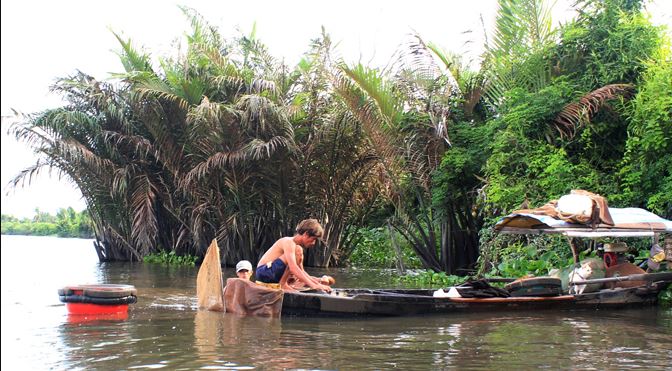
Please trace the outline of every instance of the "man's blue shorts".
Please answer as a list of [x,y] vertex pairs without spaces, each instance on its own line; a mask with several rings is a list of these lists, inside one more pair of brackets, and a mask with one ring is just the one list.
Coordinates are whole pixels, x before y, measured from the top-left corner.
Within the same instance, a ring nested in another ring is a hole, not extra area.
[[268,283],[279,283],[286,269],[285,263],[279,257],[272,262],[270,269],[267,265],[263,265],[257,268],[255,272],[255,279],[261,282]]

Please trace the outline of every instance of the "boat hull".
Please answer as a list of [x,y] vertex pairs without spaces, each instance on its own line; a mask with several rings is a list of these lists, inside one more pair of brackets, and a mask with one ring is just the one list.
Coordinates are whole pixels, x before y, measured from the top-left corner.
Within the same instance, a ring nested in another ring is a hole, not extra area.
[[401,316],[424,315],[470,312],[526,311],[543,309],[558,310],[595,309],[650,305],[656,304],[658,293],[668,284],[664,283],[653,283],[648,286],[602,290],[597,292],[578,295],[565,295],[546,297],[532,297],[458,298],[432,297],[433,290],[397,290],[337,289],[331,294],[308,292],[284,294],[282,311],[283,315],[363,316]]

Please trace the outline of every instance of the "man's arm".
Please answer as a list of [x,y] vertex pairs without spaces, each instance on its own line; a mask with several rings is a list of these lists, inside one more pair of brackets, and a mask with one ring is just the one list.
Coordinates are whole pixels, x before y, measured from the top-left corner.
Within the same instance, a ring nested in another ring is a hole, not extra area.
[[[304,252],[302,247],[300,246],[295,246],[296,256],[297,265],[305,272],[304,263],[303,265]],[[328,285],[328,283],[323,281],[322,278],[315,277],[308,274],[308,277],[316,283],[319,284],[323,284]]]
[[296,257],[296,245],[291,241],[287,241],[283,249],[285,258],[286,258],[288,267],[291,273],[298,279],[304,282],[310,287],[314,289],[330,292],[331,288],[327,286],[315,281],[297,264]]

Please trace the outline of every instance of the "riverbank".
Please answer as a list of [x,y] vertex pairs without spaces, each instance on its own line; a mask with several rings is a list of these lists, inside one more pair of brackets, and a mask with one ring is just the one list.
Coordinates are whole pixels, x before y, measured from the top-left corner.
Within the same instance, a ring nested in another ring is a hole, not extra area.
[[31,218],[18,218],[12,215],[1,214],[1,235],[7,235],[38,236],[48,236],[70,238],[82,238],[89,239],[95,237],[90,217],[86,211],[78,212],[71,208],[61,209],[54,215],[36,210],[35,215]]

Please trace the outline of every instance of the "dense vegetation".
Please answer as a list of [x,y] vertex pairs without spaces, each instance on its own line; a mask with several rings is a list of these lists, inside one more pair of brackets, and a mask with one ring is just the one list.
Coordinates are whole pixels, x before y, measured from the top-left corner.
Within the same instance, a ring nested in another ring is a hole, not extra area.
[[91,213],[101,260],[140,260],[151,253],[202,256],[210,240],[217,237],[225,265],[243,259],[255,261],[276,238],[290,234],[298,221],[311,216],[323,221],[328,242],[307,252],[306,266],[328,266],[345,264],[421,267],[448,275],[469,273],[512,274],[539,273],[568,260],[568,249],[557,249],[558,241],[494,236],[491,227],[498,217],[523,205],[537,206],[580,187],[607,196],[611,205],[644,207],[663,216],[672,217],[672,58],[666,31],[651,25],[638,0],[582,0],[577,3],[578,18],[554,30],[547,2],[540,0],[501,0],[497,23],[478,70],[472,70],[458,57],[415,35],[386,69],[348,64],[336,57],[331,40],[325,30],[311,44],[302,61],[293,68],[275,60],[253,33],[226,40],[194,10],[183,9],[192,26],[185,45],[176,55],[156,59],[119,36],[122,71],[109,83],[81,73],[59,80],[53,87],[69,104],[22,118],[12,129],[16,137],[31,144],[42,160],[16,177],[15,185],[45,167],[57,168],[81,188]]
[[1,219],[1,233],[9,235],[55,236],[62,237],[85,238],[94,238],[93,227],[87,211],[78,212],[71,208],[58,210],[55,216],[37,209],[33,218],[27,218],[19,219],[10,215],[3,214]]

